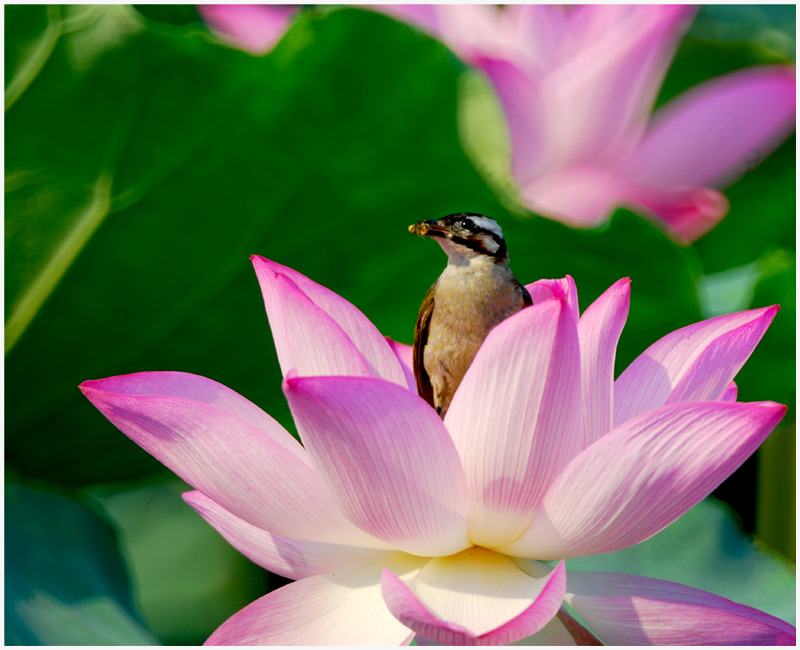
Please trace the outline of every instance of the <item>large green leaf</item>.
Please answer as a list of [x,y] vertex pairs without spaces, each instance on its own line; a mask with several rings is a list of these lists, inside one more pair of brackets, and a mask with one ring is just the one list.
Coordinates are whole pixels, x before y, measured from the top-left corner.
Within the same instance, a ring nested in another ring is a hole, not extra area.
[[155,645],[157,641],[140,623],[133,607],[127,571],[118,550],[115,535],[107,523],[91,509],[66,495],[15,483],[6,483],[5,504],[5,642],[12,645]]
[[458,85],[465,68],[444,46],[401,23],[360,9],[307,12],[268,57],[254,57],[217,44],[195,26],[178,27],[151,22],[121,11],[61,36],[45,67],[7,113],[6,165],[12,178],[6,197],[6,310],[20,336],[6,357],[7,459],[26,473],[73,485],[115,479],[154,470],[158,464],[115,430],[80,395],[76,387],[82,380],[144,370],[180,370],[209,376],[234,388],[291,427],[258,287],[247,258],[257,252],[295,268],[343,295],[366,313],[385,334],[410,344],[420,299],[445,264],[437,245],[409,236],[405,229],[412,221],[466,209],[498,217],[505,228],[515,271],[523,282],[570,273],[577,280],[583,307],[621,276],[633,277],[632,311],[621,344],[620,367],[665,333],[700,318],[693,282],[697,267],[691,250],[677,249],[657,228],[630,213],[621,213],[602,231],[577,232],[543,218],[518,219],[507,210],[475,171],[459,144],[456,112]]
[[200,645],[228,617],[275,586],[274,580],[285,582],[284,578],[272,576],[239,553],[182,499],[181,493],[192,488],[168,475],[158,475],[152,480],[120,484],[108,484],[92,488],[88,493],[100,502],[119,531],[121,549],[131,573],[142,615],[152,631],[163,643],[171,645]]
[[719,595],[740,603],[754,607],[794,624],[796,615],[795,604],[796,580],[793,567],[776,556],[761,549],[743,534],[727,506],[713,499],[706,499],[669,527],[643,543],[613,553],[567,560],[567,569],[586,571],[606,571],[639,575],[681,583]]

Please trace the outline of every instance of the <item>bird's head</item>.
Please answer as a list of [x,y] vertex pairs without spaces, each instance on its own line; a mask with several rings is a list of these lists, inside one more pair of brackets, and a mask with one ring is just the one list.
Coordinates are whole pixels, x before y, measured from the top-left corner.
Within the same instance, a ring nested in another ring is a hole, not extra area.
[[501,228],[495,220],[483,215],[471,213],[456,213],[434,220],[423,221],[409,226],[409,232],[435,238],[449,257],[462,257],[471,258],[479,256],[486,256],[501,262],[508,260],[508,252]]

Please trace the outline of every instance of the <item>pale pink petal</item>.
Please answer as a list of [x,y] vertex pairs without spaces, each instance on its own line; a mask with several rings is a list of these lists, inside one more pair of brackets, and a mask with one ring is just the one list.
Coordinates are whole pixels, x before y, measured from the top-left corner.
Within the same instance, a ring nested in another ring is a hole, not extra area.
[[111,377],[100,380],[84,382],[84,387],[122,395],[156,396],[183,398],[219,408],[253,425],[281,445],[308,463],[307,455],[298,441],[268,414],[244,397],[219,382],[191,373],[168,371],[142,372]]
[[738,388],[735,382],[731,381],[725,389],[722,394],[717,401],[732,402],[736,402],[738,395]]
[[726,185],[761,161],[793,131],[795,123],[796,85],[794,68],[779,66],[763,66],[738,71],[699,85],[667,105],[656,114],[646,136],[625,165],[623,172],[635,179],[659,187],[684,186]]
[[617,207],[625,207],[640,212],[665,225],[682,242],[693,241],[716,225],[726,214],[729,206],[726,198],[718,192],[709,188],[684,187],[668,188],[652,187],[623,176],[618,172],[600,167],[576,166],[560,169],[538,176],[520,188],[521,197],[530,208],[544,216],[555,219],[574,227],[584,228],[594,226],[606,220]]
[[[226,409],[231,400],[226,393],[221,406],[207,403],[210,393],[202,394],[195,379],[170,372],[168,377],[153,377],[162,373],[142,373],[135,375],[84,382],[81,386],[84,395],[120,430],[191,485],[207,495],[227,510],[252,524],[270,532],[293,538],[379,547],[384,545],[351,524],[333,502],[303,449],[294,442],[288,442],[290,435],[266,414],[261,415],[259,425]],[[141,393],[148,378],[154,389],[175,382],[165,395]],[[183,385],[189,385],[188,397],[175,396]],[[213,382],[205,379],[207,389]],[[130,383],[132,393],[126,392]]]
[[538,632],[513,643],[513,645],[520,646],[574,646],[579,644],[564,624],[559,618],[565,611],[562,607],[557,616],[553,618]]
[[526,69],[538,69],[545,72],[557,66],[562,59],[564,42],[567,35],[567,22],[564,7],[555,5],[523,4],[505,5],[500,17],[499,29],[503,39],[500,47],[507,46],[507,58],[514,61]]
[[297,11],[297,7],[282,5],[259,5],[197,5],[198,12],[205,22],[217,32],[225,40],[240,48],[255,54],[262,54],[272,49],[282,37],[288,28],[292,15]]
[[293,369],[303,376],[337,374],[380,377],[407,386],[403,369],[384,338],[366,316],[350,303],[333,292],[291,269],[258,256],[252,256],[252,260],[261,288],[280,363],[284,375]]
[[667,404],[679,402],[717,400],[754,350],[780,307],[773,306],[717,317],[679,329],[667,335],[652,345],[633,362],[618,378],[614,387],[614,421],[616,426],[640,414]]
[[617,344],[628,314],[630,297],[630,278],[623,278],[615,283],[591,305],[587,309],[578,322],[578,331],[581,360],[581,387],[584,439],[584,445],[586,448],[613,428],[613,399],[615,359]]
[[204,645],[267,645],[282,646],[301,645],[351,646],[360,645],[377,646],[408,645],[414,634],[390,613],[381,595],[381,566],[374,564],[333,574],[308,577],[280,588],[255,601],[229,618],[210,636]]
[[314,575],[335,572],[372,562],[395,552],[390,550],[380,550],[353,546],[298,540],[271,534],[237,517],[200,492],[192,491],[183,494],[183,498],[236,549],[257,564],[274,573],[293,579],[299,579]]
[[543,279],[527,285],[525,287],[528,291],[532,299],[532,304],[535,305],[547,300],[560,299],[565,299],[574,316],[576,323],[580,318],[577,288],[573,278],[569,274],[565,278],[559,279]]
[[476,57],[476,63],[487,74],[502,104],[509,130],[512,147],[512,172],[518,184],[524,187],[546,163],[545,157],[549,153],[545,148],[546,138],[545,107],[539,86],[541,81],[539,74],[531,70],[524,70],[516,63],[507,59],[495,58],[488,56]]
[[[440,645],[506,645],[542,630],[558,611],[563,599],[567,576],[562,561],[547,577],[535,580],[513,566],[514,574],[508,573],[499,565],[458,566],[458,570],[447,571],[447,558],[432,560],[412,582],[414,590],[410,588],[389,569],[384,569],[382,583],[384,598],[389,609],[400,621],[424,638]],[[425,573],[435,573],[427,589],[420,582]],[[490,566],[500,570],[500,575],[491,575]],[[476,547],[475,553],[492,553]]]
[[[540,85],[544,140],[540,160],[532,172],[538,174],[573,165],[611,166],[621,163],[637,144],[665,72],[692,8],[675,5],[630,7],[607,7],[598,5],[585,10],[582,14],[591,16],[592,28],[583,39],[575,39],[568,59],[543,79]],[[518,179],[524,184],[530,177]]]
[[577,326],[571,309],[565,299],[547,301],[524,309],[495,327],[485,340],[456,393],[445,419],[464,465],[470,497],[470,539],[474,544],[489,547],[500,546],[515,538],[528,527],[532,513],[551,481],[582,448],[579,357]]
[[413,5],[399,4],[386,4],[382,5],[365,5],[371,9],[383,13],[414,26],[437,38],[441,37],[441,28],[439,15],[437,6],[429,4],[417,4]]
[[726,197],[718,191],[710,188],[685,186],[663,189],[631,184],[625,204],[655,216],[667,226],[667,231],[673,233],[673,238],[683,244],[693,242],[715,227],[728,212],[729,203]]
[[606,220],[611,215],[615,208],[624,205],[637,206],[632,196],[640,197],[640,192],[635,192],[630,183],[615,173],[601,167],[567,167],[538,175],[520,186],[520,195],[527,206],[543,216],[558,220],[572,227],[585,228],[594,226]]
[[520,539],[502,550],[515,556],[542,559],[567,558],[613,551],[644,541],[677,519],[709,494],[749,456],[754,452],[785,414],[786,406],[768,402],[753,403],[701,402],[669,405],[642,415],[609,432],[573,460],[551,485],[535,515],[532,526]]
[[438,16],[440,37],[447,44],[461,57],[468,61],[487,53],[493,52],[502,42],[503,38],[498,30],[501,11],[497,6],[472,4],[443,4],[435,6]]
[[466,534],[466,489],[463,471],[454,444],[437,413],[421,398],[392,383],[372,378],[338,377],[296,377],[291,375],[284,381],[284,389],[302,439],[322,479],[342,510],[356,525],[397,548],[416,555],[429,556],[452,554],[469,546]]
[[415,377],[413,371],[413,346],[397,342],[387,337],[386,338],[387,342],[400,363],[406,379],[409,390],[417,395],[417,389]]
[[742,646],[771,645],[796,645],[796,631],[792,625],[758,610],[700,590],[670,582],[637,576],[609,573],[590,573],[569,571],[567,601],[604,642],[609,645],[737,645]]

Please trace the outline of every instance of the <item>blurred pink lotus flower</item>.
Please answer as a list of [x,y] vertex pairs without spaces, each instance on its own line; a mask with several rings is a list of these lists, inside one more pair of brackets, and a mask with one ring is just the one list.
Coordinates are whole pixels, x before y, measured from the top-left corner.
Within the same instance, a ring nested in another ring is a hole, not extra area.
[[197,11],[205,22],[226,42],[254,54],[263,54],[271,50],[285,34],[294,15],[299,11],[299,7],[288,5],[197,5]]
[[696,8],[678,5],[595,5],[572,7],[545,5],[508,5],[503,9],[489,5],[384,5],[375,8],[417,25],[448,44],[463,59],[484,69],[498,93],[509,125],[513,153],[512,170],[522,201],[536,212],[572,226],[591,227],[606,220],[616,206],[626,205],[658,219],[680,240],[693,241],[715,226],[727,214],[728,202],[716,188],[725,187],[770,153],[794,129],[796,82],[793,66],[761,66],[738,71],[699,85],[652,114],[653,105],[679,41]]
[[[785,407],[771,402],[737,403],[734,379],[778,310],[770,307],[714,318],[673,332],[652,345],[614,381],[615,350],[629,308],[629,279],[619,280],[579,316],[576,286],[570,277],[529,284],[534,303],[491,331],[460,386],[444,421],[415,393],[408,346],[386,340],[355,306],[297,272],[259,257],[253,257],[284,378],[283,387],[302,440],[302,446],[272,418],[234,391],[201,376],[172,372],[147,372],[86,382],[80,387],[90,401],[128,436],[197,489],[184,498],[236,548],[262,567],[296,581],[255,601],[222,624],[206,642],[211,645],[390,645],[432,642],[449,645],[526,643],[552,645],[597,643],[624,644],[795,644],[795,628],[765,613],[680,584],[622,574],[565,572],[564,558],[617,550],[643,541],[670,524],[706,496],[759,446],[785,413]],[[591,633],[564,609],[565,602],[584,620]]]

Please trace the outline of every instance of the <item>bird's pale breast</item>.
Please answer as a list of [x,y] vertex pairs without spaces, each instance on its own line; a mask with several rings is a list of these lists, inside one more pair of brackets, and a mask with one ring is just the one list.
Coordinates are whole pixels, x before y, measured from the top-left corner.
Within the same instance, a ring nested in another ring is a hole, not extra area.
[[474,269],[449,265],[437,282],[435,292],[435,306],[431,317],[428,340],[424,353],[424,365],[430,377],[434,392],[434,399],[441,402],[442,412],[446,411],[453,393],[463,377],[486,336],[494,326],[523,307],[523,295],[510,270],[505,264],[495,264],[489,260],[490,265],[476,264]]

